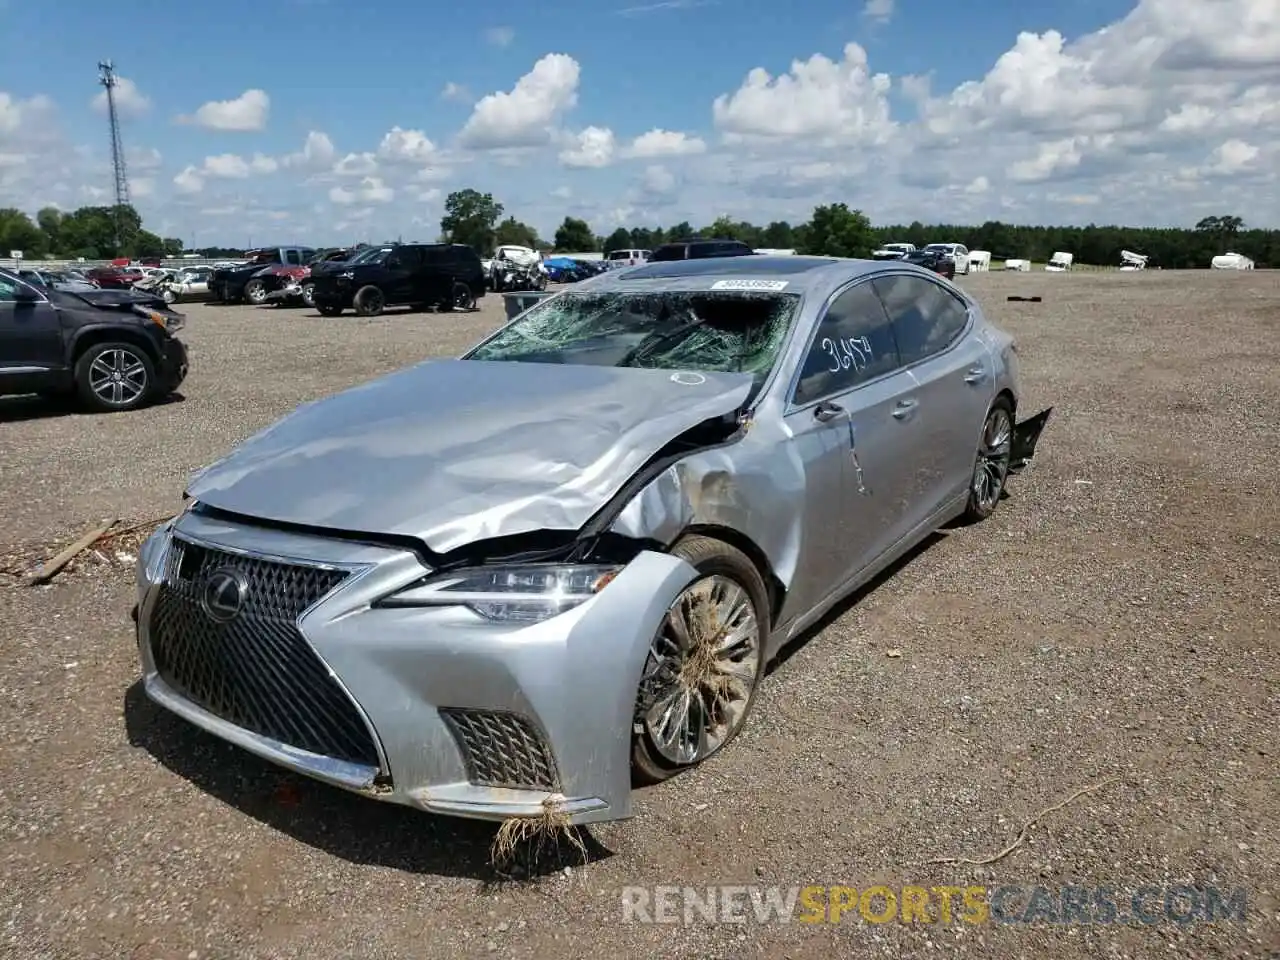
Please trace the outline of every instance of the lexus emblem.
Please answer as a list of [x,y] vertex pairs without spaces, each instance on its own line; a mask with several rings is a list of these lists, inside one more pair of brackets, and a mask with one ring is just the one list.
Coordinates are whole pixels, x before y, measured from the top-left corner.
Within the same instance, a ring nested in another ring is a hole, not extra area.
[[203,609],[214,620],[223,623],[229,622],[240,614],[247,596],[248,584],[240,572],[232,568],[223,567],[213,570],[205,580],[201,598]]

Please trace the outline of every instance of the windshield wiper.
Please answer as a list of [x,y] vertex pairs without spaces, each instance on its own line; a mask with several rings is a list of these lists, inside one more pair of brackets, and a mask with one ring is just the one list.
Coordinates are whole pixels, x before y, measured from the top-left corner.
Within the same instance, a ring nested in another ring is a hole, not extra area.
[[689,319],[665,331],[652,333],[630,350],[619,360],[617,365],[621,367],[629,366],[637,360],[663,344],[682,337],[692,330],[704,325],[709,321],[691,313]]

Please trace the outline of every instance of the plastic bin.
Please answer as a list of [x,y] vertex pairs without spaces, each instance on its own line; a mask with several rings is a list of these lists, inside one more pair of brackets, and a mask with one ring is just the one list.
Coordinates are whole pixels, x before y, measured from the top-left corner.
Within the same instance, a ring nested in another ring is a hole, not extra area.
[[511,320],[546,297],[553,295],[553,291],[518,291],[503,293],[507,320]]

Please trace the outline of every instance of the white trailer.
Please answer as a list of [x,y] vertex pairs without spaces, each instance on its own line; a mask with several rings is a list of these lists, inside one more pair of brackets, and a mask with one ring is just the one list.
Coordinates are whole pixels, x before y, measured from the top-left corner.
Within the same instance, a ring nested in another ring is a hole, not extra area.
[[974,250],[969,252],[969,268],[970,272],[988,272],[990,268],[991,254],[989,251],[979,250]]
[[1065,272],[1070,270],[1073,264],[1073,254],[1068,252],[1055,252],[1045,266],[1045,270],[1049,272]]
[[1146,269],[1149,259],[1149,255],[1144,255],[1125,250],[1121,250],[1121,265],[1119,269],[1122,271],[1128,272]]
[[1029,272],[1031,264],[1029,260],[1025,259],[1008,259],[1004,261],[1004,269],[1008,271]]
[[1251,270],[1255,268],[1254,261],[1241,254],[1228,252],[1222,255],[1214,257],[1211,262],[1211,269],[1242,270]]

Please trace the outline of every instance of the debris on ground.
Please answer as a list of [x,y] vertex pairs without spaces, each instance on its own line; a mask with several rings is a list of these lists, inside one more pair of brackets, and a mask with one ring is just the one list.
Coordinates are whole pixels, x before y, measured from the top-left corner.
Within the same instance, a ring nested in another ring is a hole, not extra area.
[[46,584],[61,573],[74,573],[93,568],[130,566],[136,563],[139,548],[158,525],[172,517],[167,514],[163,517],[133,522],[110,519],[94,524],[79,537],[49,557],[49,547],[35,546],[0,556],[0,576],[19,578],[26,587]]
[[505,877],[534,876],[540,864],[549,862],[558,864],[567,850],[575,851],[584,865],[588,860],[588,852],[577,827],[572,825],[563,808],[565,797],[560,794],[550,794],[542,801],[542,812],[536,816],[516,817],[505,820],[498,830],[490,847],[490,861],[495,870]]

